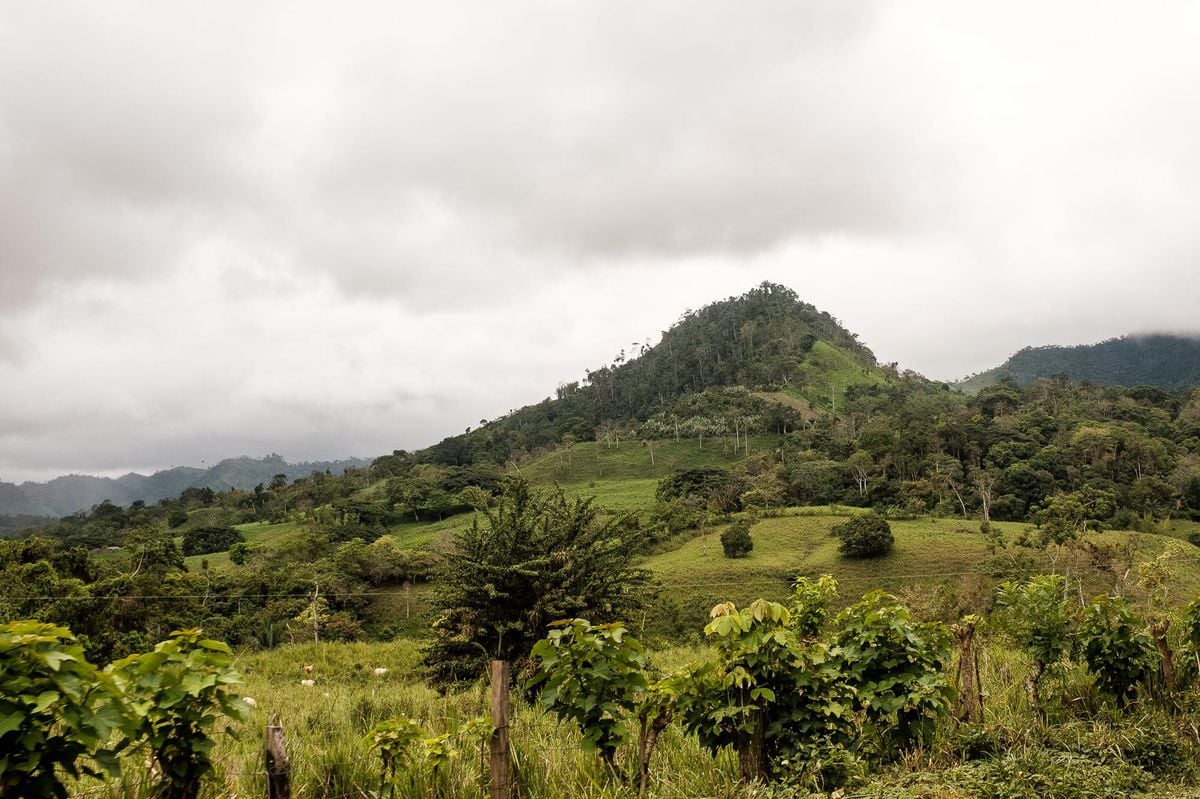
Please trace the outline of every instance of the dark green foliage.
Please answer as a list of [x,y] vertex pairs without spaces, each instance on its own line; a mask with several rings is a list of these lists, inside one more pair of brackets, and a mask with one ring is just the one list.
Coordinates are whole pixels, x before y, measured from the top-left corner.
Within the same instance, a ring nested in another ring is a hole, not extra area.
[[225,551],[235,544],[244,541],[244,536],[237,530],[231,527],[202,527],[187,531],[183,535],[182,548],[183,556],[193,556]]
[[1064,596],[1066,584],[1062,575],[1038,575],[1023,583],[1005,582],[998,587],[996,595],[996,611],[993,617],[997,626],[1010,640],[1031,657],[1035,666],[1026,680],[1027,695],[1031,705],[1040,705],[1039,683],[1044,673],[1055,668],[1070,651],[1074,643],[1076,619]]
[[720,539],[723,549],[726,558],[739,558],[747,556],[753,548],[753,542],[751,537],[749,524],[740,521],[732,524],[721,534]]
[[887,520],[875,513],[867,513],[850,519],[831,528],[831,534],[840,540],[839,550],[844,556],[854,558],[868,558],[881,556],[890,552],[895,540]]
[[636,606],[649,578],[645,571],[632,567],[635,543],[627,528],[606,517],[587,500],[568,500],[561,491],[550,494],[534,493],[525,481],[512,481],[493,507],[482,511],[483,518],[458,534],[437,576],[439,588],[435,602],[441,613],[435,625],[436,638],[423,659],[433,679],[444,682],[478,678],[488,658],[523,661],[550,621],[584,616],[612,620]]
[[250,545],[242,541],[230,545],[229,554],[230,561],[236,565],[244,565],[250,556],[251,549]]
[[1141,621],[1134,614],[1123,597],[1104,596],[1093,600],[1084,613],[1079,632],[1083,656],[1100,690],[1125,704],[1132,698],[1139,685],[1144,685],[1156,670],[1156,650]]
[[1009,377],[1022,386],[1040,379],[1062,376],[1075,381],[1085,381],[1105,385],[1137,386],[1141,398],[1160,402],[1166,395],[1159,389],[1200,385],[1200,337],[1157,334],[1116,338],[1092,345],[1027,347],[1014,354],[1003,365],[963,382],[971,386],[989,385],[1002,377]]
[[878,590],[866,594],[862,601],[844,610],[833,622],[837,632],[833,640],[835,651],[843,664],[845,679],[855,687],[855,703],[865,715],[869,733],[878,739],[881,753],[890,755],[916,743],[931,741],[938,719],[949,710],[949,689],[944,672],[949,660],[949,635],[945,625],[937,623],[919,623],[911,619],[909,611],[891,595]]
[[31,621],[18,621],[0,625],[0,788],[0,796],[29,797],[57,797],[64,799],[68,795],[62,779],[86,774],[99,775],[99,768],[115,776],[118,772],[115,750],[109,746],[112,733],[130,724],[130,711],[113,676],[99,671],[85,659],[82,648],[67,629]]
[[706,503],[712,503],[724,511],[736,510],[739,506],[739,497],[744,488],[729,470],[718,467],[700,467],[677,470],[659,482],[656,493],[657,498],[662,501],[677,499],[697,498]]
[[730,745],[738,753],[744,779],[770,779],[790,758],[802,762],[849,745],[854,738],[853,691],[827,641],[801,635],[790,608],[760,599],[740,610],[731,602],[715,607],[705,633],[714,646],[714,658],[673,676],[676,713],[688,733],[696,735],[701,745],[713,752]]
[[183,508],[175,507],[169,512],[167,519],[168,526],[173,529],[181,526],[187,523],[189,517],[187,512]]
[[614,762],[617,749],[631,739],[631,722],[641,705],[646,702],[650,691],[649,663],[641,644],[618,622],[595,626],[583,619],[555,622],[547,637],[535,644],[531,653],[539,662],[539,671],[532,685],[539,688],[539,702],[554,711],[559,718],[573,721],[580,727],[583,750],[598,753],[610,764]]
[[[818,339],[842,351],[857,371],[875,368],[875,356],[831,316],[800,300],[795,292],[783,286],[766,282],[744,294],[685,312],[679,322],[664,334],[657,345],[635,343],[631,349],[617,354],[612,363],[587,372],[586,380],[560,385],[554,398],[518,410],[463,434],[446,439],[417,455],[421,459],[445,465],[462,465],[487,461],[504,464],[515,454],[557,444],[567,435],[580,442],[602,437],[598,431],[605,422],[644,421],[669,407],[677,399],[702,395],[706,389],[734,386],[774,387],[812,383],[813,394],[828,395],[821,374],[807,372],[805,361]],[[798,427],[799,417],[785,406],[771,408],[777,418],[761,418],[761,429],[781,432]]]
[[944,671],[949,658],[945,625],[916,623],[894,597],[875,591],[837,616],[831,631],[823,629],[837,584],[827,575],[816,581],[797,580],[791,608],[760,599],[741,610],[731,602],[716,606],[705,632],[715,649],[715,658],[669,678],[676,712],[686,729],[711,751],[731,745],[738,753],[745,779],[765,779],[789,770],[787,763],[819,771],[807,776],[833,785],[853,771],[856,757],[889,757],[920,740],[927,740],[948,708],[949,688]]
[[212,771],[213,728],[222,714],[235,718],[248,716],[249,708],[229,688],[241,678],[231,667],[232,658],[228,645],[202,637],[201,630],[176,631],[170,639],[157,645],[153,652],[130,656],[112,665],[113,674],[126,686],[125,693],[137,717],[132,737],[148,746],[162,777],[155,795],[164,799],[194,799],[200,794],[201,780]]

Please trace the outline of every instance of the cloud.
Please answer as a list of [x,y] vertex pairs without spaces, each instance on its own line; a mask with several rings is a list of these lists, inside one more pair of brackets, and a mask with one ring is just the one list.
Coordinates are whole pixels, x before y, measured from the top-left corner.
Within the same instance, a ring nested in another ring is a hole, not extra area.
[[301,459],[417,447],[538,398],[668,326],[684,311],[773,279],[840,318],[884,359],[944,379],[993,366],[1026,344],[1089,342],[1140,329],[1191,330],[1200,205],[1200,55],[1190,40],[1200,10],[1181,2],[1136,11],[1078,3],[1005,5],[770,2],[750,8],[677,2],[546,2],[504,6],[480,2],[331,6],[307,3],[25,4],[0,19],[0,382],[0,477],[167,465],[271,450]]

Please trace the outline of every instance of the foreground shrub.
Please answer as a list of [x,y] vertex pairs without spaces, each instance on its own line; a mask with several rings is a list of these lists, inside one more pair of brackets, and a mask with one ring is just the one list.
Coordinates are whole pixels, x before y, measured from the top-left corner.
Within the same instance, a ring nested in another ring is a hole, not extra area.
[[737,752],[744,779],[768,780],[775,776],[801,777],[792,764],[810,764],[800,769],[823,789],[857,772],[860,758],[888,757],[928,736],[948,709],[949,688],[944,669],[949,657],[948,633],[944,625],[915,623],[895,598],[877,590],[837,616],[831,632],[823,629],[837,585],[828,575],[817,580],[798,579],[791,608],[761,599],[742,609],[729,602],[716,606],[705,632],[715,649],[714,659],[675,676],[674,707],[686,730],[713,752],[729,745]]
[[137,718],[132,729],[138,743],[146,743],[162,775],[162,783],[155,795],[164,799],[195,799],[199,794],[201,779],[214,769],[210,753],[215,743],[212,732],[222,713],[238,720],[249,715],[249,707],[226,688],[240,681],[240,675],[231,668],[231,651],[225,643],[203,638],[200,629],[176,631],[170,639],[157,645],[152,652],[126,657],[109,667],[123,689]]
[[1121,597],[1106,596],[1095,599],[1086,610],[1080,628],[1081,645],[1088,668],[1093,674],[1098,688],[1124,705],[1132,698],[1138,686],[1144,684],[1156,670],[1154,645],[1145,631],[1144,626]]
[[115,777],[119,771],[114,748],[107,746],[114,731],[128,724],[128,711],[115,681],[86,660],[81,646],[67,629],[34,621],[15,621],[0,626],[0,754],[0,796],[66,798],[63,775],[77,778],[82,774],[98,776],[98,768]]
[[475,680],[483,674],[489,657],[523,663],[549,623],[564,618],[587,617],[609,620],[638,607],[650,574],[634,565],[637,532],[615,518],[603,515],[589,500],[568,499],[560,490],[546,495],[532,491],[526,481],[511,482],[494,507],[483,509],[469,528],[457,533],[438,576],[439,589],[434,601],[442,613],[434,625],[436,637],[423,658],[431,679],[442,684]]
[[1005,582],[997,588],[995,622],[1007,638],[1030,656],[1033,661],[1033,668],[1025,680],[1026,694],[1031,707],[1040,710],[1041,702],[1039,686],[1043,674],[1060,664],[1073,644],[1075,619],[1064,597],[1065,579],[1059,575],[1038,575],[1023,583]]

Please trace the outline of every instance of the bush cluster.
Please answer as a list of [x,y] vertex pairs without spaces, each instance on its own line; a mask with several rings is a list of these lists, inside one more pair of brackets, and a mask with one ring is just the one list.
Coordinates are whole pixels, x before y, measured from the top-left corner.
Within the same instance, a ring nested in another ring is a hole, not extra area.
[[833,526],[829,532],[840,540],[839,550],[845,557],[860,558],[868,558],[881,556],[890,552],[894,543],[894,538],[889,523],[881,516],[874,512],[854,517],[843,523]]

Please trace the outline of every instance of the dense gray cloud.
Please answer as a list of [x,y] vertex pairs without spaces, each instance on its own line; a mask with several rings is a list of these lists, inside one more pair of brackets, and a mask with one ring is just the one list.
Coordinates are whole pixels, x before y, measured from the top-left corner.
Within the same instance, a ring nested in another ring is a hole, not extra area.
[[1084,4],[841,3],[754,5],[536,2],[405,4],[6,4],[0,22],[0,480],[160,466],[276,450],[291,458],[331,457],[419,446],[540,397],[636,340],[653,339],[683,311],[772,279],[838,317],[885,359],[945,380],[991,366],[1025,344],[1089,342],[1136,330],[1192,330],[1200,200],[1200,53],[1193,47],[1200,11],[1183,1],[1135,9]]

